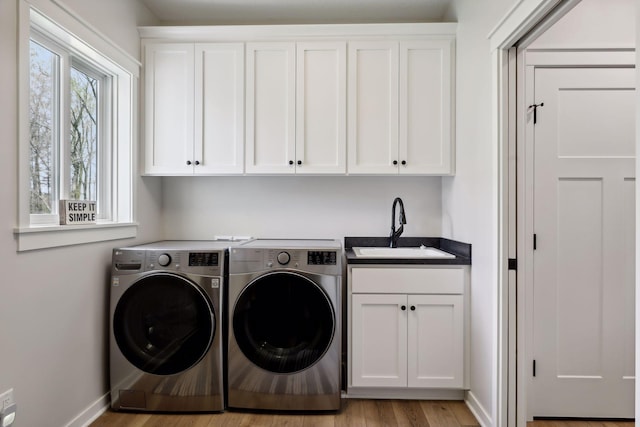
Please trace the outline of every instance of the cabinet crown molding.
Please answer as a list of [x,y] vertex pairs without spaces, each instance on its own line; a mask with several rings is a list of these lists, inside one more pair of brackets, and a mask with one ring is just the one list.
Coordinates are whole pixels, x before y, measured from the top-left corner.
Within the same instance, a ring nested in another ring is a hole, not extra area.
[[302,25],[247,25],[209,26],[147,26],[137,28],[142,39],[199,41],[203,42],[212,41],[235,41],[295,39],[297,40],[338,37],[361,38],[374,39],[378,37],[411,38],[454,38],[457,30],[457,23],[386,23],[382,24],[324,24]]

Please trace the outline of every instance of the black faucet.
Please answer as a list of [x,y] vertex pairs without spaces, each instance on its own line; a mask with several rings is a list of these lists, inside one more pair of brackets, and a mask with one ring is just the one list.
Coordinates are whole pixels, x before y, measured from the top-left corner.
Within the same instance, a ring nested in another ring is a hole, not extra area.
[[[390,243],[390,247],[394,248],[397,247],[397,242],[399,238],[403,232],[403,225],[407,223],[406,218],[404,206],[402,199],[398,197],[396,197],[393,202],[392,207],[392,219],[391,226]],[[397,231],[395,227],[396,213],[396,206],[399,202],[400,208],[399,217],[400,225]]]

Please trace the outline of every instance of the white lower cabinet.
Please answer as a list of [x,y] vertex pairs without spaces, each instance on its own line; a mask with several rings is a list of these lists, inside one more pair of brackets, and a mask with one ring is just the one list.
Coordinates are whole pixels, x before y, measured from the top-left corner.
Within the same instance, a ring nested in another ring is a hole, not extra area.
[[407,387],[407,321],[406,310],[401,312],[401,305],[406,309],[407,295],[353,294],[351,302],[351,313],[352,319],[351,326],[353,344],[351,354],[352,382],[354,386],[374,387],[379,386]]
[[463,295],[408,295],[407,362],[407,386],[412,387],[463,388]]
[[348,296],[349,302],[348,315],[350,330],[348,334],[349,346],[348,364],[349,370],[348,393],[360,389],[465,389],[465,299],[464,292],[468,278],[468,270],[460,266],[455,268],[385,267],[353,267],[349,268]]

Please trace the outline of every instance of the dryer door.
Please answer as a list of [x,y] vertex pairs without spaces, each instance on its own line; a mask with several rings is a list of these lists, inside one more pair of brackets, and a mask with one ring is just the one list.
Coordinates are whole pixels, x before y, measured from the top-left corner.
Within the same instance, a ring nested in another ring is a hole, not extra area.
[[301,371],[314,365],[325,353],[331,344],[336,326],[335,314],[331,302],[323,290],[311,280],[299,274],[288,272],[276,272],[261,276],[248,284],[238,298],[233,311],[233,332],[237,343],[244,355],[254,364],[270,372],[283,373],[291,373]]
[[146,372],[159,375],[172,375],[183,371],[197,364],[210,348],[216,329],[214,313],[209,299],[199,286],[184,277],[168,273],[157,273],[143,278],[132,284],[124,293],[118,302],[114,312],[113,325],[113,333],[119,349],[131,364]]

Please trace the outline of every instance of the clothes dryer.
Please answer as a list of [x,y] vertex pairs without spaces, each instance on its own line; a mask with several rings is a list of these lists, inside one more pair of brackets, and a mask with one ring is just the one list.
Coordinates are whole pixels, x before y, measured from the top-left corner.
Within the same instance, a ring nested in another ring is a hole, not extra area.
[[341,356],[342,246],[338,240],[296,240],[258,239],[230,249],[229,282],[228,407],[265,410],[319,411],[340,409],[341,397]]
[[224,388],[224,352],[223,321],[224,283],[226,272],[227,248],[234,242],[220,241],[164,241],[155,243],[113,250],[110,311],[110,360],[111,408],[119,410],[186,412],[203,411],[221,411],[225,409]]

